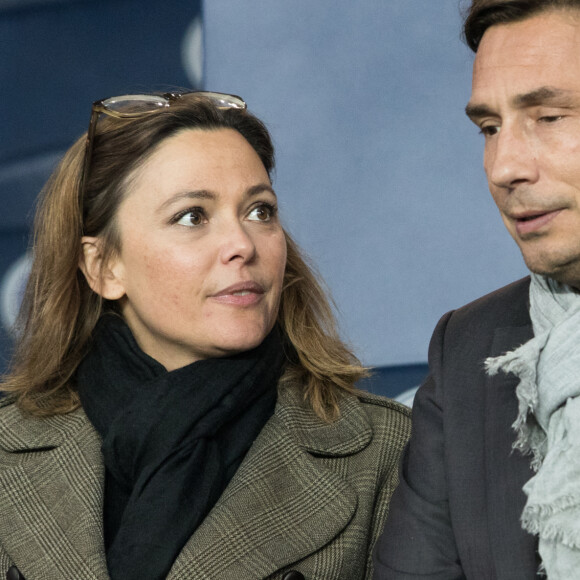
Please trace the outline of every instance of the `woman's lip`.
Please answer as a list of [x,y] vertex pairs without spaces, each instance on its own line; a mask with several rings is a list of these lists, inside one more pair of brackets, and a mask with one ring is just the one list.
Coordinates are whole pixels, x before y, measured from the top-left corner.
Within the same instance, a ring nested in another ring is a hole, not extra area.
[[233,294],[237,293],[241,293],[248,292],[258,294],[263,294],[264,290],[262,286],[254,281],[246,281],[242,282],[239,282],[229,286],[219,291],[212,295],[212,297],[219,297]]
[[558,209],[539,213],[541,212],[530,212],[526,214],[521,214],[513,217],[515,224],[516,230],[519,236],[526,236],[524,235],[535,233],[550,222],[562,211],[562,209]]
[[214,300],[220,303],[238,306],[250,306],[259,302],[264,295],[264,289],[259,283],[251,282],[243,282],[234,284],[210,296]]

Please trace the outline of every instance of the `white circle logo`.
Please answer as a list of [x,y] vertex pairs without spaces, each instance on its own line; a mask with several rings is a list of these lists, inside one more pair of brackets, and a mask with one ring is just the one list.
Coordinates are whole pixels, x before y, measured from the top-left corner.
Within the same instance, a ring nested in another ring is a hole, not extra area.
[[201,87],[203,79],[203,34],[202,21],[201,17],[196,17],[187,29],[182,42],[182,62],[186,73],[193,87]]
[[3,326],[9,333],[13,331],[16,320],[21,303],[31,267],[32,259],[29,254],[25,254],[19,258],[8,268],[0,282],[0,318]]

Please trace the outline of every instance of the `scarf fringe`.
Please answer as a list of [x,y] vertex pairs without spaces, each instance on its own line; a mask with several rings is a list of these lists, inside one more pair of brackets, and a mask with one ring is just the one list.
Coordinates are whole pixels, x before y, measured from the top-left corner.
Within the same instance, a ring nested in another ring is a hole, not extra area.
[[531,520],[542,517],[550,517],[555,515],[570,508],[580,506],[580,496],[567,495],[556,498],[551,504],[536,504],[528,505],[523,512],[522,519]]
[[543,540],[558,543],[572,549],[580,549],[580,531],[576,531],[572,532],[564,530],[560,527],[553,524],[534,521],[530,521],[522,519],[522,528],[533,535],[537,535]]
[[545,455],[547,439],[542,429],[538,426],[533,413],[538,404],[539,398],[538,389],[536,383],[536,369],[526,363],[527,356],[540,350],[540,344],[534,344],[534,339],[528,342],[514,350],[497,357],[488,357],[484,363],[486,372],[490,376],[495,376],[501,371],[507,374],[512,373],[521,380],[517,387],[518,403],[518,415],[512,426],[516,433],[516,439],[512,446],[523,455],[532,455],[531,466],[536,473],[541,466]]

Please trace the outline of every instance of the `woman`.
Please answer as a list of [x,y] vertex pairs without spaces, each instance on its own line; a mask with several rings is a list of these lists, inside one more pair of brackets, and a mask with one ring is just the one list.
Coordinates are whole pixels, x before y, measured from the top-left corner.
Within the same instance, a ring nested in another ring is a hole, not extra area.
[[126,96],[95,102],[88,134],[71,147],[45,187],[35,220],[34,261],[22,309],[19,344],[3,388],[7,396],[0,411],[0,574],[26,579],[148,579],[370,578],[370,552],[386,516],[389,498],[397,481],[397,461],[409,431],[408,413],[395,403],[356,392],[353,384],[366,372],[337,336],[328,300],[279,220],[276,195],[270,182],[274,152],[267,130],[238,96],[207,93]]

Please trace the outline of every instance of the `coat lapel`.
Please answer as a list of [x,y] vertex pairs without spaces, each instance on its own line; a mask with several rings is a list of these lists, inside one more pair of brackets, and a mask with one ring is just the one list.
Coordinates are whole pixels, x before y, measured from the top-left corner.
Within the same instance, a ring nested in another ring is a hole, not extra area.
[[[352,486],[338,474],[324,466],[324,459],[354,454],[366,447],[372,439],[372,429],[360,405],[347,400],[341,409],[341,418],[333,423],[325,423],[314,416],[302,399],[299,389],[286,388],[281,391],[275,415],[267,423],[217,504],[183,549],[168,576],[168,580],[204,579],[237,580],[264,578],[305,558],[330,542],[345,529],[356,511],[358,497]],[[82,411],[41,420],[23,416],[14,405],[4,405],[0,420],[0,536],[3,550],[26,578],[108,580],[103,541],[102,508],[104,474],[99,437]],[[0,578],[7,572],[0,569]]]
[[355,453],[368,445],[373,432],[361,410],[343,409],[340,420],[331,424],[323,423],[309,412],[302,401],[287,390],[281,393],[276,413],[263,430],[218,503],[185,547],[167,579],[205,579],[214,578],[238,580],[264,578],[303,559],[327,544],[345,528],[353,516],[357,505],[357,495],[350,484],[316,460],[315,456],[335,456]]
[[[513,375],[501,372],[493,377],[487,377],[486,394],[486,488],[491,548],[496,566],[497,579],[531,578],[537,574],[538,564],[534,556],[536,543],[535,538],[521,529],[520,518],[525,502],[525,495],[522,490],[523,485],[533,474],[530,468],[530,460],[511,448],[516,436],[511,426],[515,420],[518,412],[518,404],[515,390],[519,380]],[[515,348],[531,339],[533,335],[531,325],[519,327],[499,328],[495,333],[491,356],[498,356]]]
[[[103,546],[102,501],[104,479],[99,438],[82,411],[41,420],[23,416],[13,404],[2,410],[0,429],[0,535],[3,549],[26,578],[34,578],[103,580],[108,578]],[[0,569],[0,577],[7,572]]]

